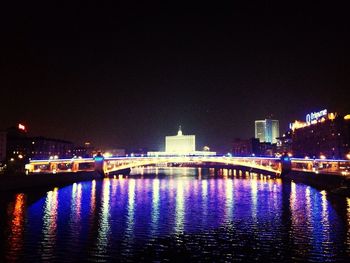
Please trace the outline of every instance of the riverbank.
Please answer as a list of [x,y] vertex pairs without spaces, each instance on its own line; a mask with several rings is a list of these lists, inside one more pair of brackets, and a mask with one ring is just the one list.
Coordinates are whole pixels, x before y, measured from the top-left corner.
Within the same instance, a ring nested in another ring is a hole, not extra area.
[[293,171],[283,176],[285,181],[286,180],[294,181],[298,183],[302,183],[308,185],[320,190],[325,190],[328,192],[345,196],[350,197],[350,177],[341,175],[322,174],[318,174],[310,172]]
[[94,172],[82,172],[70,173],[48,174],[33,174],[29,175],[21,174],[16,175],[12,174],[4,174],[0,175],[0,192],[12,191],[24,191],[28,190],[48,188],[55,187],[60,187],[83,181],[90,181],[94,179],[100,179],[101,177],[97,172],[93,171]]

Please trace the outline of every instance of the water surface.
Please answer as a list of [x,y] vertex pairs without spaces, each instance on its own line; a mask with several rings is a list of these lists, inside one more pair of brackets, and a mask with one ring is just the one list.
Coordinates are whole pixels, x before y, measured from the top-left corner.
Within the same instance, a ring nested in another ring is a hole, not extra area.
[[319,261],[345,261],[349,259],[350,251],[350,200],[342,197],[333,197],[326,193],[302,184],[287,183],[258,174],[246,174],[239,171],[189,168],[147,168],[133,170],[132,175],[127,178],[120,177],[97,181],[77,183],[60,189],[56,188],[41,195],[33,193],[20,193],[9,196],[1,201],[1,236],[3,241],[0,252],[4,261],[13,262],[69,262],[82,261],[99,262],[132,261],[211,261],[220,262],[268,260],[272,262]]

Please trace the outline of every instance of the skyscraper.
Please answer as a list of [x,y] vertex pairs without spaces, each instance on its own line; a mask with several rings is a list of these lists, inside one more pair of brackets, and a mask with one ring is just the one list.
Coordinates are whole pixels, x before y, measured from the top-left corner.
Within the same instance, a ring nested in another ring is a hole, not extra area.
[[279,120],[266,119],[264,120],[256,120],[255,123],[255,138],[258,138],[260,142],[278,143],[276,138],[279,137]]

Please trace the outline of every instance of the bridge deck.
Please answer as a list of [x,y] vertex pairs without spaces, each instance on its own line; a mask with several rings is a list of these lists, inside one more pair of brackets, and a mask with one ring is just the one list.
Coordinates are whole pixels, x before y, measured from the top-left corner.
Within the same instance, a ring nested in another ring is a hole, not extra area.
[[[97,161],[102,161],[101,166],[104,173],[114,172],[135,167],[173,163],[186,165],[187,164],[205,165],[206,164],[218,164],[230,166],[241,166],[264,171],[281,174],[282,170],[282,164],[280,158],[256,157],[238,157],[216,156],[163,156],[161,157],[116,157],[101,159]],[[43,160],[32,160],[26,167],[27,171],[31,173],[50,173],[67,172],[90,171],[96,170],[97,159],[89,158],[79,158],[77,159],[65,159]],[[307,172],[344,175],[345,176],[350,175],[350,160],[337,160],[309,159],[291,158],[291,170]]]

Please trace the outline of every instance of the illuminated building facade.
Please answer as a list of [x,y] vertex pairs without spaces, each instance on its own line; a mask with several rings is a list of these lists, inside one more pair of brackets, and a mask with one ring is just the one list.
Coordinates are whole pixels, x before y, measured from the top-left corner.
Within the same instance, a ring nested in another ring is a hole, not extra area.
[[168,153],[175,153],[184,154],[194,152],[196,147],[195,144],[195,135],[183,135],[180,127],[177,135],[175,136],[166,136],[165,139],[165,151]]
[[279,137],[279,121],[277,120],[270,119],[266,119],[264,120],[256,120],[255,123],[255,138],[259,139],[260,142],[275,143],[277,143],[277,137]]
[[327,114],[316,118],[308,122],[296,122],[291,125],[292,131],[292,152],[293,156],[298,157],[320,158],[337,159],[346,159],[350,151],[350,118],[346,116],[344,117],[331,113]]
[[201,151],[196,151],[195,136],[196,135],[183,135],[182,131],[180,126],[178,133],[176,136],[166,136],[165,139],[165,151],[163,152],[147,152],[148,157],[149,156],[157,156],[182,155],[211,156],[216,155],[216,152],[209,151],[209,147],[207,146],[206,145],[205,150]]

